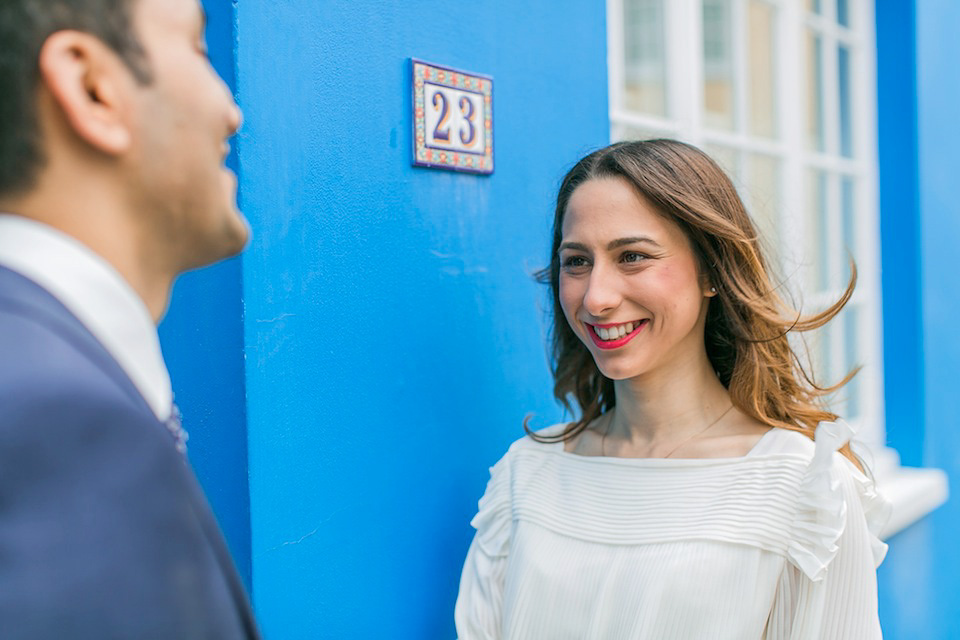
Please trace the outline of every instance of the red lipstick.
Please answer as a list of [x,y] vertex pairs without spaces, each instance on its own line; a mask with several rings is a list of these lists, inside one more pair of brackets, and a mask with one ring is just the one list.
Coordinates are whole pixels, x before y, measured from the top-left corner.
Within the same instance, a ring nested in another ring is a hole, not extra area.
[[603,324],[597,324],[593,325],[586,323],[589,328],[588,333],[598,348],[606,350],[616,349],[625,345],[631,340],[649,323],[649,319],[644,319],[630,332],[619,338],[612,340],[604,340],[598,336],[594,328],[607,328],[620,325],[625,323]]

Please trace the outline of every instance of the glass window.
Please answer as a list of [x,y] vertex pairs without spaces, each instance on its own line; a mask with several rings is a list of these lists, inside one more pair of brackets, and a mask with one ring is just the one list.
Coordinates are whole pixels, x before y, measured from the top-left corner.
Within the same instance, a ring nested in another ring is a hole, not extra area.
[[704,106],[704,117],[708,126],[729,130],[734,129],[735,119],[735,98],[732,24],[731,19],[731,8],[732,0],[703,0],[702,8],[703,22],[703,58],[704,80],[703,86]]
[[780,185],[781,180],[780,161],[774,156],[756,153],[748,155],[746,177],[740,191],[746,195],[746,205],[757,225],[763,246],[769,251],[775,253],[780,243],[780,212],[781,208]]
[[823,122],[823,83],[822,66],[823,48],[821,38],[812,31],[808,31],[806,35],[806,76],[807,138],[808,149],[820,151],[825,150],[825,140]]
[[850,57],[849,48],[841,45],[838,49],[838,83],[840,150],[842,155],[849,158],[853,158],[853,132],[851,120],[850,69]]
[[738,181],[738,177],[740,173],[740,155],[737,149],[731,147],[714,144],[705,144],[702,149],[713,158],[717,163],[731,178],[736,185]]
[[664,30],[664,11],[663,0],[624,0],[624,65],[625,83],[623,96],[625,108],[649,114],[666,115],[666,80]]
[[837,20],[839,24],[846,27],[850,26],[849,4],[847,0],[837,0]]
[[804,198],[807,216],[807,246],[805,254],[809,258],[807,290],[814,293],[831,291],[830,272],[830,253],[821,249],[829,247],[829,226],[827,188],[827,175],[821,170],[807,170],[806,183]]
[[[843,340],[845,347],[843,367],[843,375],[857,367],[863,364],[860,354],[861,350],[859,344],[861,337],[859,314],[858,306],[852,306],[843,311],[841,318],[844,335]],[[858,374],[841,390],[841,398],[845,406],[837,407],[846,415],[854,418],[861,415],[861,397],[862,375]]]
[[749,2],[748,33],[749,48],[748,52],[749,110],[749,128],[751,134],[767,137],[775,137],[777,133],[776,126],[776,100],[775,71],[776,53],[774,45],[775,19],[775,9],[769,3],[757,0]]
[[850,276],[850,269],[849,264],[850,260],[859,261],[859,253],[858,249],[859,241],[856,227],[855,188],[854,178],[845,177],[841,178],[841,207],[843,238],[843,248],[846,253],[843,263],[844,265],[843,278],[845,282]]

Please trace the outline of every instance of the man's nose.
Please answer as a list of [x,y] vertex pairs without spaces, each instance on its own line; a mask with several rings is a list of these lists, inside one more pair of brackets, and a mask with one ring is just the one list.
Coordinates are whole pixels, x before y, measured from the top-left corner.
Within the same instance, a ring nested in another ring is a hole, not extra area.
[[229,123],[232,132],[236,132],[242,124],[243,120],[243,116],[242,111],[237,103],[233,99],[231,95],[231,108],[229,118]]

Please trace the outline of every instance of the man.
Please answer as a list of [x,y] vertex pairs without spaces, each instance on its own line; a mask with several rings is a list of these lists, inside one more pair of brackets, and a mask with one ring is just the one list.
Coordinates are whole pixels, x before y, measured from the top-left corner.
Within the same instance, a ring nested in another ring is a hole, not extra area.
[[0,5],[0,605],[0,638],[169,639],[258,637],[249,604],[212,513],[188,465],[155,328],[167,306],[172,283],[179,273],[238,253],[247,242],[248,226],[235,207],[235,176],[224,167],[229,138],[240,124],[240,110],[206,58],[203,13],[196,0],[1,0]]

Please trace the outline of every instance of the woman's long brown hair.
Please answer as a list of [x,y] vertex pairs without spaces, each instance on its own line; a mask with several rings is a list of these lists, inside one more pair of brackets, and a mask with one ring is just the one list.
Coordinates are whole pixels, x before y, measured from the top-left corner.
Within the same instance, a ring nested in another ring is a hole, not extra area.
[[[560,252],[563,221],[571,195],[582,183],[595,178],[624,178],[662,215],[679,225],[691,242],[702,277],[718,290],[709,305],[705,329],[705,345],[710,362],[739,410],[765,425],[800,432],[812,439],[818,422],[835,420],[838,416],[826,408],[822,398],[836,391],[854,377],[855,369],[834,385],[822,386],[816,382],[808,364],[795,352],[787,337],[792,332],[806,332],[823,326],[839,313],[852,296],[857,276],[854,264],[845,293],[830,307],[816,314],[802,315],[785,302],[773,281],[754,225],[729,178],[710,157],[696,147],[675,140],[659,139],[614,144],[585,156],[564,177],[557,197],[550,265],[536,276],[551,288],[553,321],[551,333],[554,395],[572,414],[574,401],[582,414],[561,433],[551,437],[533,435],[526,419],[524,427],[530,435],[541,441],[565,441],[579,435],[591,422],[615,406],[614,382],[601,374],[590,353],[567,323],[559,301]],[[841,451],[859,467],[860,463],[846,445]]]

